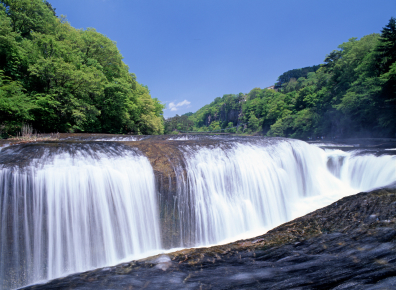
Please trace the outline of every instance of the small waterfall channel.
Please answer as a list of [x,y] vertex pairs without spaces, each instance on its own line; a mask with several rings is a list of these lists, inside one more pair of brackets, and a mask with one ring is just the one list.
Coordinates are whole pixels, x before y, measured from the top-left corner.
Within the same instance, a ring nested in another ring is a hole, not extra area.
[[[329,204],[344,196],[391,184],[396,182],[396,156],[388,154],[372,154],[359,151],[324,150],[301,141],[275,138],[255,138],[239,140],[230,138],[230,140],[217,139],[213,142],[203,143],[198,140],[166,141],[181,154],[169,161],[174,177],[157,171],[157,159],[151,160],[143,153],[146,140],[140,142],[124,144],[119,142],[68,142],[33,144],[10,146],[0,151],[0,289],[11,289],[77,272],[113,265],[125,261],[150,256],[171,248],[214,245],[261,234],[275,226]],[[158,184],[170,184],[166,188]]]

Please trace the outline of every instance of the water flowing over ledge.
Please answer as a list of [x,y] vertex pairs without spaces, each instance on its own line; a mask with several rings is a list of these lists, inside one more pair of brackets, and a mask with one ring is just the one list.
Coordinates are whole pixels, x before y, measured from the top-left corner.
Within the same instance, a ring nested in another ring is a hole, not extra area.
[[192,146],[185,146],[181,149],[184,153],[187,174],[178,177],[178,207],[181,223],[181,246],[204,246],[228,242],[261,234],[266,231],[285,222],[327,205],[336,200],[348,195],[386,185],[396,180],[395,171],[396,157],[387,155],[378,157],[371,155],[360,155],[334,150],[325,151],[300,141],[281,141],[264,145],[259,142],[245,143],[234,142],[225,146],[206,147]]
[[46,150],[40,159],[33,160],[28,166],[21,168],[2,168],[0,172],[1,197],[0,202],[1,213],[0,218],[1,227],[0,254],[0,288],[12,288],[28,284],[35,281],[46,280],[67,274],[115,264],[127,256],[140,255],[147,255],[160,248],[159,223],[155,193],[153,172],[147,158],[133,151],[120,148],[93,148],[88,145],[83,150],[71,147],[53,152]]
[[[387,155],[377,156],[354,151],[324,150],[301,141],[272,138],[218,138],[213,142],[203,142],[201,137],[195,140],[154,142],[153,146],[173,149],[164,153],[145,151],[151,144],[136,140],[130,144],[107,142],[53,143],[13,146],[4,149],[0,154],[0,234],[0,288],[7,289],[90,269],[116,264],[126,259],[136,259],[174,247],[206,246],[258,235],[284,222],[326,205],[344,196],[396,182],[395,170],[396,156]],[[161,157],[171,170],[167,171],[159,165]]]

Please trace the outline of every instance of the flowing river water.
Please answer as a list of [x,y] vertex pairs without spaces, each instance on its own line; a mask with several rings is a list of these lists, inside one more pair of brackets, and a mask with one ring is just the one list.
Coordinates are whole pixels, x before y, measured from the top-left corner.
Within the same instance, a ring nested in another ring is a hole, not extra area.
[[97,138],[87,141],[50,142],[10,146],[0,150],[0,289],[11,289],[75,273],[149,256],[176,248],[206,246],[229,242],[258,235],[280,224],[327,205],[347,195],[396,183],[396,156],[384,151],[325,149],[297,140],[274,138],[236,138],[212,137],[210,142],[199,142],[201,137],[185,137],[161,142],[171,144],[179,155],[167,156],[172,174],[160,172],[155,168],[157,160],[150,160],[143,151],[146,142],[157,142],[133,137],[114,139]]

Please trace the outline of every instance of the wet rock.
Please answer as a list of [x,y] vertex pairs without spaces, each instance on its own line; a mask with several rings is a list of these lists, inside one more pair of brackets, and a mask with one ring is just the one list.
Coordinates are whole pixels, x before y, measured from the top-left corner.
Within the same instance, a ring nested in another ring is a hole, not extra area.
[[74,274],[64,278],[56,279],[45,284],[29,286],[23,289],[396,289],[396,200],[396,189],[380,189],[369,193],[361,193],[341,199],[336,203],[284,224],[261,236],[224,245],[207,248],[188,249],[164,255],[160,255],[108,268]]

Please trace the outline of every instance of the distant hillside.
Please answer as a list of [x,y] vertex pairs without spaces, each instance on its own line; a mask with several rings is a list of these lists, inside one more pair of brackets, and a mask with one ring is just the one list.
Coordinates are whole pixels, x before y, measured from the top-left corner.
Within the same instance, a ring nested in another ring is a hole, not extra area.
[[316,72],[320,67],[320,65],[314,65],[314,66],[297,69],[290,70],[284,73],[280,76],[279,76],[276,85],[275,83],[275,88],[279,88],[279,87],[293,79],[296,80],[300,78],[301,77],[306,78],[310,72]]
[[264,134],[268,136],[283,136],[299,138],[306,138],[318,136],[337,137],[396,137],[396,20],[392,17],[388,24],[382,30],[381,34],[370,34],[359,39],[351,38],[325,57],[324,64],[291,70],[279,76],[275,89],[265,89],[255,88],[246,94],[230,94],[219,97],[190,116],[178,117],[184,123],[179,125],[177,118],[165,121],[170,124],[166,129],[166,133],[176,133],[181,130],[186,131],[223,131],[252,134]]

